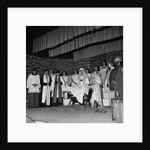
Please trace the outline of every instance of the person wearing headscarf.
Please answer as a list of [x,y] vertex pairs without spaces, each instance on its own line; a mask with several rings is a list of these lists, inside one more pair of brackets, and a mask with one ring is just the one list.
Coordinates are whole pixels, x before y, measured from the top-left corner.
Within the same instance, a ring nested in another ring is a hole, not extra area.
[[77,99],[80,104],[83,104],[83,98],[84,94],[88,94],[88,87],[89,81],[87,75],[85,73],[84,69],[82,68],[79,69],[79,74],[73,79],[77,79],[73,81],[75,81],[75,83],[73,83],[71,87],[67,86],[67,91],[72,93]]
[[34,107],[38,107],[39,105],[39,94],[40,90],[39,90],[41,86],[40,83],[40,78],[38,74],[37,73],[36,67],[35,69],[34,67],[32,74],[29,75],[27,81],[27,87],[29,95],[29,103],[28,107],[32,108]]
[[44,72],[43,78],[43,82],[42,95],[42,103],[46,103],[46,106],[50,106],[50,82],[49,71],[47,68]]
[[79,82],[79,86],[84,87],[85,87],[89,84],[89,80],[87,75],[86,74],[84,69],[82,68],[79,69],[79,74],[78,78]]
[[[115,94],[115,98],[117,98],[123,96],[122,93],[123,95],[122,91],[120,96],[119,94],[119,88],[120,88],[124,85],[122,85],[123,83],[122,79],[123,81],[122,77],[123,79],[123,75],[121,63],[122,59],[121,61],[121,57],[116,57],[114,61],[115,68],[114,73],[112,80],[114,85]],[[123,91],[123,89],[120,90]]]
[[64,81],[60,75],[60,71],[58,70],[57,69],[56,74],[53,78],[52,76],[52,82],[51,87],[52,93],[51,98],[52,96],[52,105],[56,106],[63,105],[63,91]]

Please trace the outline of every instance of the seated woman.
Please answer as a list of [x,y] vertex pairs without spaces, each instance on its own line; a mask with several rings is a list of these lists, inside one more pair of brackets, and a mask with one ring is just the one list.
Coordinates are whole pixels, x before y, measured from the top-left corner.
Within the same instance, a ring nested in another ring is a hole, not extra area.
[[91,76],[90,85],[89,87],[93,89],[93,92],[92,97],[90,102],[91,102],[92,107],[94,107],[95,104],[93,103],[97,102],[97,104],[101,107],[103,107],[101,94],[100,89],[100,85],[101,87],[102,82],[100,77],[96,71],[97,70],[94,70]]
[[83,98],[84,94],[88,94],[88,86],[89,82],[88,77],[87,77],[83,68],[80,68],[79,70],[79,74],[75,76],[72,76],[72,85],[70,88],[68,85],[67,90],[68,91],[70,91],[73,95],[74,96],[75,96],[80,104],[84,103],[83,102]]

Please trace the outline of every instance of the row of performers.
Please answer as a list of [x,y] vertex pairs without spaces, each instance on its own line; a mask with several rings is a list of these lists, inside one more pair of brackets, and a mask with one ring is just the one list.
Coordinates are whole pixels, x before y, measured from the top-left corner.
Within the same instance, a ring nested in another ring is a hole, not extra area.
[[[91,105],[94,106],[94,101],[98,101],[96,102],[100,105],[99,106],[103,107],[102,99],[103,95],[102,93],[110,90],[112,91],[116,91],[116,98],[118,94],[120,96],[118,97],[123,97],[123,79],[122,66],[120,65],[121,60],[118,56],[114,61],[116,65],[112,65],[110,62],[107,67],[107,63],[104,59],[103,64],[103,66],[101,66],[99,71],[98,66],[95,66],[93,73],[89,73],[87,69],[85,71],[84,68],[80,68],[79,71],[75,70],[73,75],[67,76],[66,72],[64,71],[61,76],[59,70],[57,70],[55,74],[52,71],[49,75],[49,70],[45,70],[43,76],[40,81],[40,77],[38,74],[36,69],[33,69],[33,73],[29,75],[28,79],[27,80],[27,85],[29,96],[29,107],[38,107],[41,101],[42,104],[46,104],[46,106],[61,105],[63,105],[63,98],[67,99],[67,92],[71,92],[77,99],[79,103],[83,104],[83,98],[84,94],[88,94],[89,89],[92,88],[93,92],[91,100]],[[41,91],[39,90],[42,89]]]

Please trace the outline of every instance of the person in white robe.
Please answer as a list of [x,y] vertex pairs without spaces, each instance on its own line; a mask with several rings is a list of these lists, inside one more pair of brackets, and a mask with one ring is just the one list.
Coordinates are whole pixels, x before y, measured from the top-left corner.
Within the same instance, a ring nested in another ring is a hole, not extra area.
[[46,106],[50,106],[50,85],[49,87],[50,82],[50,78],[48,74],[49,72],[47,68],[44,72],[45,72],[43,76],[43,83],[42,96],[42,103],[46,103]]
[[102,82],[103,92],[106,92],[106,89],[105,82],[108,71],[107,63],[106,60],[103,60],[102,63],[102,67],[100,67],[100,75]]
[[67,99],[68,96],[67,95],[66,87],[68,84],[68,77],[66,72],[64,70],[62,73],[62,78],[64,81],[63,91],[63,95],[64,99]]
[[71,92],[77,99],[80,104],[83,104],[83,98],[84,94],[88,94],[88,86],[89,82],[88,77],[87,77],[83,68],[80,68],[79,70],[79,74],[75,76],[72,76],[73,83],[71,87],[67,87],[67,90]]
[[51,98],[52,96],[52,106],[56,106],[63,105],[63,97],[64,85],[64,81],[60,75],[60,71],[58,69],[56,72],[56,75],[52,77],[52,82],[51,87],[52,93]]
[[89,73],[89,69],[85,69],[85,73],[87,76],[90,83],[90,81],[91,73]]
[[28,107],[32,108],[35,107],[39,107],[39,96],[40,90],[39,90],[41,86],[40,83],[40,78],[38,74],[37,75],[37,71],[34,67],[33,72],[33,73],[28,76],[27,83],[27,87],[29,95],[29,102]]
[[99,106],[103,107],[102,100],[101,92],[100,91],[100,87],[102,83],[101,79],[97,72],[94,70],[91,76],[90,84],[89,88],[92,88],[93,89],[92,98],[91,96],[91,101],[90,101],[93,108],[94,106],[94,102],[96,101],[97,102]]
[[74,73],[71,77],[71,86],[73,87],[78,86],[79,82],[78,75],[79,77],[78,72],[75,68]]

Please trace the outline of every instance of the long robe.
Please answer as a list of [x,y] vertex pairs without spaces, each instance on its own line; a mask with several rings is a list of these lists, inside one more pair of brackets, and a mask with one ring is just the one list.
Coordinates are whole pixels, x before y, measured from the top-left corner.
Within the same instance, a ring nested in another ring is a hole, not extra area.
[[[63,102],[63,97],[64,85],[64,81],[61,76],[56,77],[58,76],[53,76],[52,79],[52,86],[51,84],[52,95],[51,95],[53,98],[52,103],[55,104],[62,104]],[[58,98],[58,102],[57,100]]]
[[[40,92],[39,88],[41,87],[40,82],[40,78],[38,74],[35,75],[31,74],[30,74],[27,80],[27,87],[29,95],[29,107],[38,107],[39,105],[39,92]],[[33,87],[33,84],[37,84],[36,88],[34,85]]]
[[118,69],[118,70],[116,74],[116,89],[118,93],[118,96],[122,98],[123,98],[123,71],[121,65]]
[[114,69],[112,80],[114,86],[115,96],[116,99],[118,96],[118,89],[117,84],[113,82],[114,80],[116,83],[116,77],[118,70],[121,66],[120,65],[118,66]]
[[100,86],[102,83],[101,79],[99,75],[92,75],[91,78],[91,84],[93,85],[89,86],[93,89],[93,95],[92,93],[91,101],[90,101],[92,105],[93,108],[94,105],[94,101],[97,101],[98,103],[98,104],[102,105],[102,98],[100,88]]
[[103,90],[106,91],[105,80],[107,75],[108,67],[104,68],[101,68],[100,73],[101,80],[103,85]]
[[67,96],[66,87],[68,83],[68,76],[62,76],[62,78],[64,81],[63,92],[64,90],[63,95],[63,96],[66,100],[67,98]]
[[115,86],[113,82],[113,81],[115,74],[115,69],[113,69],[110,73],[109,78],[110,90],[110,91],[114,91],[115,87],[113,86]]
[[107,86],[110,84],[109,81],[110,74],[112,70],[109,70],[106,77],[104,85],[105,85],[106,91],[107,92],[111,91],[110,90],[110,87]]
[[89,88],[88,87],[89,81],[87,77],[86,76],[82,76],[78,75],[79,76],[73,76],[74,83],[75,82],[78,84],[73,83],[71,87],[67,86],[66,89],[68,91],[69,91],[77,98],[78,102],[82,104],[83,103],[83,99],[84,93],[87,94],[88,94],[88,90]]
[[77,86],[79,83],[79,78],[78,80],[79,75],[77,74],[75,74],[71,76],[71,82],[72,80],[71,85],[72,87]]
[[48,75],[46,76],[44,73],[43,80],[43,84],[42,97],[42,103],[45,103],[46,101],[46,105],[50,105],[50,86],[49,85],[50,79]]

